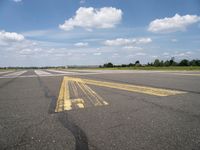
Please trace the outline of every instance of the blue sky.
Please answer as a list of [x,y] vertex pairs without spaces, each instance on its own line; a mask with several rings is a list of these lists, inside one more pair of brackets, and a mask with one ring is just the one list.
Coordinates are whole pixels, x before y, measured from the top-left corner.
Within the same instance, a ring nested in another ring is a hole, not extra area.
[[139,60],[143,63],[150,62],[157,58],[166,60],[174,57],[178,61],[184,58],[191,59],[200,59],[200,0],[119,0],[29,0],[0,0],[0,66],[28,66],[85,65],[99,65],[108,62],[112,62],[116,64],[129,63]]

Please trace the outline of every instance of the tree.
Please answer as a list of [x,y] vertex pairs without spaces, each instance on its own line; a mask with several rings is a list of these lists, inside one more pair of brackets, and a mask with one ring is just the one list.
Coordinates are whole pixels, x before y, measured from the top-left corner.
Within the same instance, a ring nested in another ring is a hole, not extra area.
[[189,61],[186,59],[184,59],[180,61],[179,65],[182,66],[189,66]]
[[160,62],[160,66],[164,66],[164,63],[162,59]]
[[133,67],[135,65],[131,63],[128,64],[129,67]]
[[170,64],[169,60],[167,60],[164,62],[164,66],[170,66]]
[[200,66],[200,60],[194,60],[196,59],[192,60],[189,62],[190,67],[191,66]]
[[135,65],[140,64],[140,61],[138,59],[135,63]]
[[113,65],[110,61],[109,63],[102,65],[107,68],[112,68],[113,66]]
[[196,60],[197,67],[198,66],[200,66],[200,60]]
[[127,67],[127,65],[126,64],[122,64],[121,67]]
[[175,62],[175,58],[173,57],[172,57],[169,62],[169,65],[172,66],[176,66],[178,64]]
[[170,66],[172,65],[174,61],[174,57],[172,57],[169,62]]
[[159,59],[155,59],[154,64],[154,66],[158,67],[159,65],[160,67],[160,60]]
[[140,66],[140,61],[138,59],[135,63],[135,66]]

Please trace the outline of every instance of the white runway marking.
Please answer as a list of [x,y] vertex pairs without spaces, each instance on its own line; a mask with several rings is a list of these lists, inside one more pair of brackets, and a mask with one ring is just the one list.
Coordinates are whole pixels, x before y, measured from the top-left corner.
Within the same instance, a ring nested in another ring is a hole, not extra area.
[[49,71],[57,73],[66,74],[72,74],[77,72],[70,72],[58,70],[47,70]]
[[0,74],[9,73],[14,72],[12,71],[4,71],[0,72]]
[[[17,76],[20,78],[27,78],[38,77],[38,75],[44,77],[62,76],[69,75],[80,75],[80,76],[84,75],[107,74],[125,74],[129,73],[134,74],[152,74],[157,73],[155,74],[171,75],[175,75],[194,76],[198,77],[200,76],[200,72],[198,71],[194,72],[184,71],[150,71],[140,70],[142,71],[136,70],[86,70],[89,72],[75,72],[78,71],[80,70],[73,70],[74,72],[71,72],[71,69],[70,72],[61,70],[56,70],[50,69],[46,71],[40,70],[35,70],[35,73],[37,74],[27,75],[20,75],[26,72],[28,71],[20,71],[0,76],[0,80],[2,78],[14,78]],[[51,71],[52,73],[47,72],[47,71]],[[56,72],[58,74],[56,74],[52,72]],[[86,71],[85,69],[84,71]]]
[[4,77],[16,77],[21,75],[27,72],[28,71],[18,71],[16,72],[11,73],[4,75],[2,76]]
[[39,70],[34,70],[35,73],[39,76],[48,76],[53,74],[50,73],[45,71]]

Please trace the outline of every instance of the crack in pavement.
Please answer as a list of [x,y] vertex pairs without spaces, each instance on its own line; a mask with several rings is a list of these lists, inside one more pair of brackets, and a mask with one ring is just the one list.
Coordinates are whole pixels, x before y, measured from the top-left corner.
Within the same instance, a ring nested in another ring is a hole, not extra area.
[[78,150],[89,150],[88,143],[88,139],[86,135],[82,129],[78,126],[71,120],[69,120],[68,114],[64,112],[60,112],[59,114],[58,112],[58,116],[59,120],[65,128],[67,128],[73,135],[75,139],[75,144],[76,142],[75,149]]
[[[88,143],[88,139],[86,135],[82,129],[72,121],[68,119],[68,113],[63,112],[57,113],[55,114],[58,114],[58,119],[63,126],[71,132],[75,139],[75,150],[89,150]],[[50,98],[51,100],[51,102],[49,108],[49,114],[53,114],[55,113],[56,101],[56,96],[52,95],[48,87],[44,84],[39,76],[37,78],[39,83],[43,90],[46,98]]]

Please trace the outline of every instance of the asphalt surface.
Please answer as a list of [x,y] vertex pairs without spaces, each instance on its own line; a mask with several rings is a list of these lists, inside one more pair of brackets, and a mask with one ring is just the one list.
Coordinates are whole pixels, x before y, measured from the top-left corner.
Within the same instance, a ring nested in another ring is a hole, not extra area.
[[[20,71],[4,72],[0,73],[0,149],[5,150],[13,150],[17,149],[22,150],[28,149],[33,150],[43,149],[50,150],[58,149],[73,150],[170,150],[200,150],[200,72],[185,72],[139,71],[75,71],[71,70],[67,71],[40,70],[41,71],[30,70]],[[183,92],[182,94],[171,95],[167,96],[159,96],[137,92],[133,92],[119,89],[119,87],[113,88],[95,85],[96,83],[92,85],[86,82],[78,83],[79,79],[87,79],[104,82],[108,82],[140,86],[151,87],[160,89],[175,90]],[[73,104],[72,110],[55,111],[58,106],[58,100],[62,92],[62,85],[64,76],[73,78],[66,78],[66,82],[69,82],[69,94]],[[101,100],[108,103],[105,105],[93,105],[93,99]],[[85,108],[80,104],[76,103],[78,99],[84,99]],[[74,78],[75,81],[69,81]]]

